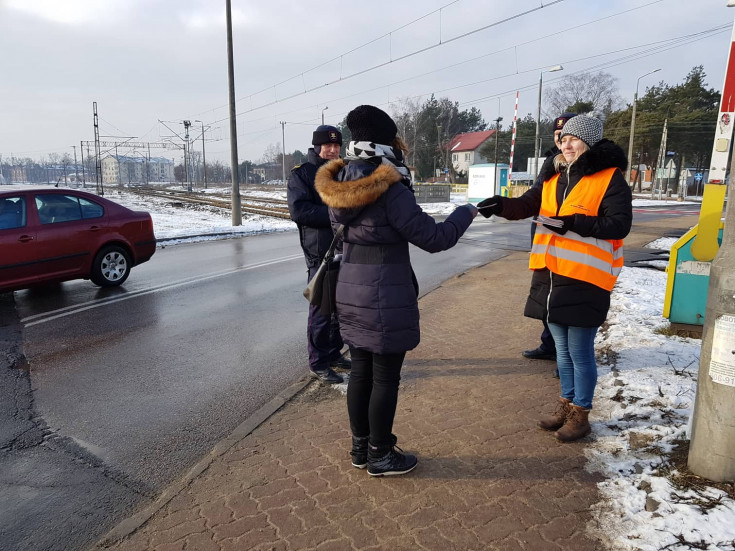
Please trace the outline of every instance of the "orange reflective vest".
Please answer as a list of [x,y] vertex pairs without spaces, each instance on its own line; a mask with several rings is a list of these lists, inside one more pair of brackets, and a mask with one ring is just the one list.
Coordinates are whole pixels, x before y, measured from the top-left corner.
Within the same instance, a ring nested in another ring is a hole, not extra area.
[[[623,240],[605,240],[592,237],[583,237],[572,231],[560,235],[538,224],[531,251],[529,269],[537,269],[548,268],[551,272],[593,284],[608,291],[612,290],[623,265]],[[557,185],[559,173],[544,183],[541,206],[539,214],[549,217],[571,215],[578,213],[596,217],[601,203],[616,168],[608,168],[591,175],[582,177],[566,197],[557,213]]]

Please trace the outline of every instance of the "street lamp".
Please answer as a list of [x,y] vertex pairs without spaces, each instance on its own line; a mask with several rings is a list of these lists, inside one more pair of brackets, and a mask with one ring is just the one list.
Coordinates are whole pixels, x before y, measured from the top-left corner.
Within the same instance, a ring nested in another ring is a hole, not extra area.
[[321,113],[322,125],[326,124],[325,123],[324,111],[328,109],[328,106],[327,106],[323,108]]
[[[437,124],[437,135],[438,145],[440,164],[443,159],[443,154],[441,144],[441,128],[442,128],[441,124]],[[435,171],[434,177],[438,179],[438,177]],[[440,167],[440,172],[441,170],[441,165]],[[436,166],[435,169],[436,170]]]
[[563,70],[562,65],[556,65],[546,70],[542,70],[540,73],[539,83],[538,104],[536,127],[535,145],[534,154],[534,160],[533,164],[534,168],[534,179],[538,172],[539,143],[539,128],[541,112],[542,88],[542,76],[544,72],[555,72]]
[[644,77],[662,70],[659,68],[638,77],[634,97],[631,120],[628,154],[628,167],[626,171],[626,180],[630,186],[632,160],[635,123],[636,110],[639,84],[640,80]]
[[497,165],[498,147],[499,122],[503,120],[502,116],[498,116],[495,120],[496,124],[495,141],[495,154],[494,165],[495,163],[494,172],[494,192],[497,192],[498,167]]

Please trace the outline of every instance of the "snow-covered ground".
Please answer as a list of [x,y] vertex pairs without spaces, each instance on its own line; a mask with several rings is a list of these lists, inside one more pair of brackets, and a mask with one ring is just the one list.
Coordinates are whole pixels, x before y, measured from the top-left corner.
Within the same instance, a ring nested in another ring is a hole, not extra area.
[[[710,488],[699,489],[677,486],[677,472],[667,457],[686,436],[686,429],[694,403],[701,340],[666,335],[667,320],[662,315],[667,274],[655,269],[624,267],[613,292],[610,313],[596,340],[600,373],[593,415],[593,437],[587,445],[588,469],[602,473],[606,478],[599,486],[602,499],[594,508],[590,531],[607,541],[611,548],[623,550],[697,549],[718,550],[735,550],[735,501],[722,491]],[[106,197],[131,208],[146,210],[152,214],[156,236],[168,245],[176,242],[224,238],[239,234],[294,230],[294,222],[258,216],[243,216],[243,226],[232,228],[228,210],[211,207],[174,208],[169,199],[143,198],[110,188]],[[464,194],[453,194],[450,202],[421,205],[430,214],[445,215],[466,201]],[[243,195],[257,195],[264,198],[285,199],[285,191],[242,191]],[[634,207],[668,204],[672,202],[635,198]],[[648,246],[668,250],[675,239],[659,239]],[[3,192],[12,186],[2,186]]]

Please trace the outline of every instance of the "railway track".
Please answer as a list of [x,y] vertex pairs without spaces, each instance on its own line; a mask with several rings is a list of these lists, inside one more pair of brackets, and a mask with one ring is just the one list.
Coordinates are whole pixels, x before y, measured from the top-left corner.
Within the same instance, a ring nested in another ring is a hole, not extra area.
[[[156,197],[181,202],[210,206],[227,209],[231,208],[230,197],[223,194],[210,194],[206,195],[193,193],[183,190],[171,190],[163,191],[137,188],[129,190],[141,196]],[[285,219],[290,219],[286,200],[278,199],[267,199],[245,195],[241,195],[241,209],[243,213],[268,216]]]

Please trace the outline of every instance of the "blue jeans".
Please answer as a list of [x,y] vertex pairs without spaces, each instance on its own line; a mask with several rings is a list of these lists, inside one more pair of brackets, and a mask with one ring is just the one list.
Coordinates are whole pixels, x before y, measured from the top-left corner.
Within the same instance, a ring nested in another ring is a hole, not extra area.
[[597,380],[597,368],[595,359],[594,342],[598,327],[591,328],[560,325],[550,322],[548,325],[556,345],[557,363],[561,385],[561,396],[576,405],[585,409],[591,409],[594,392]]

